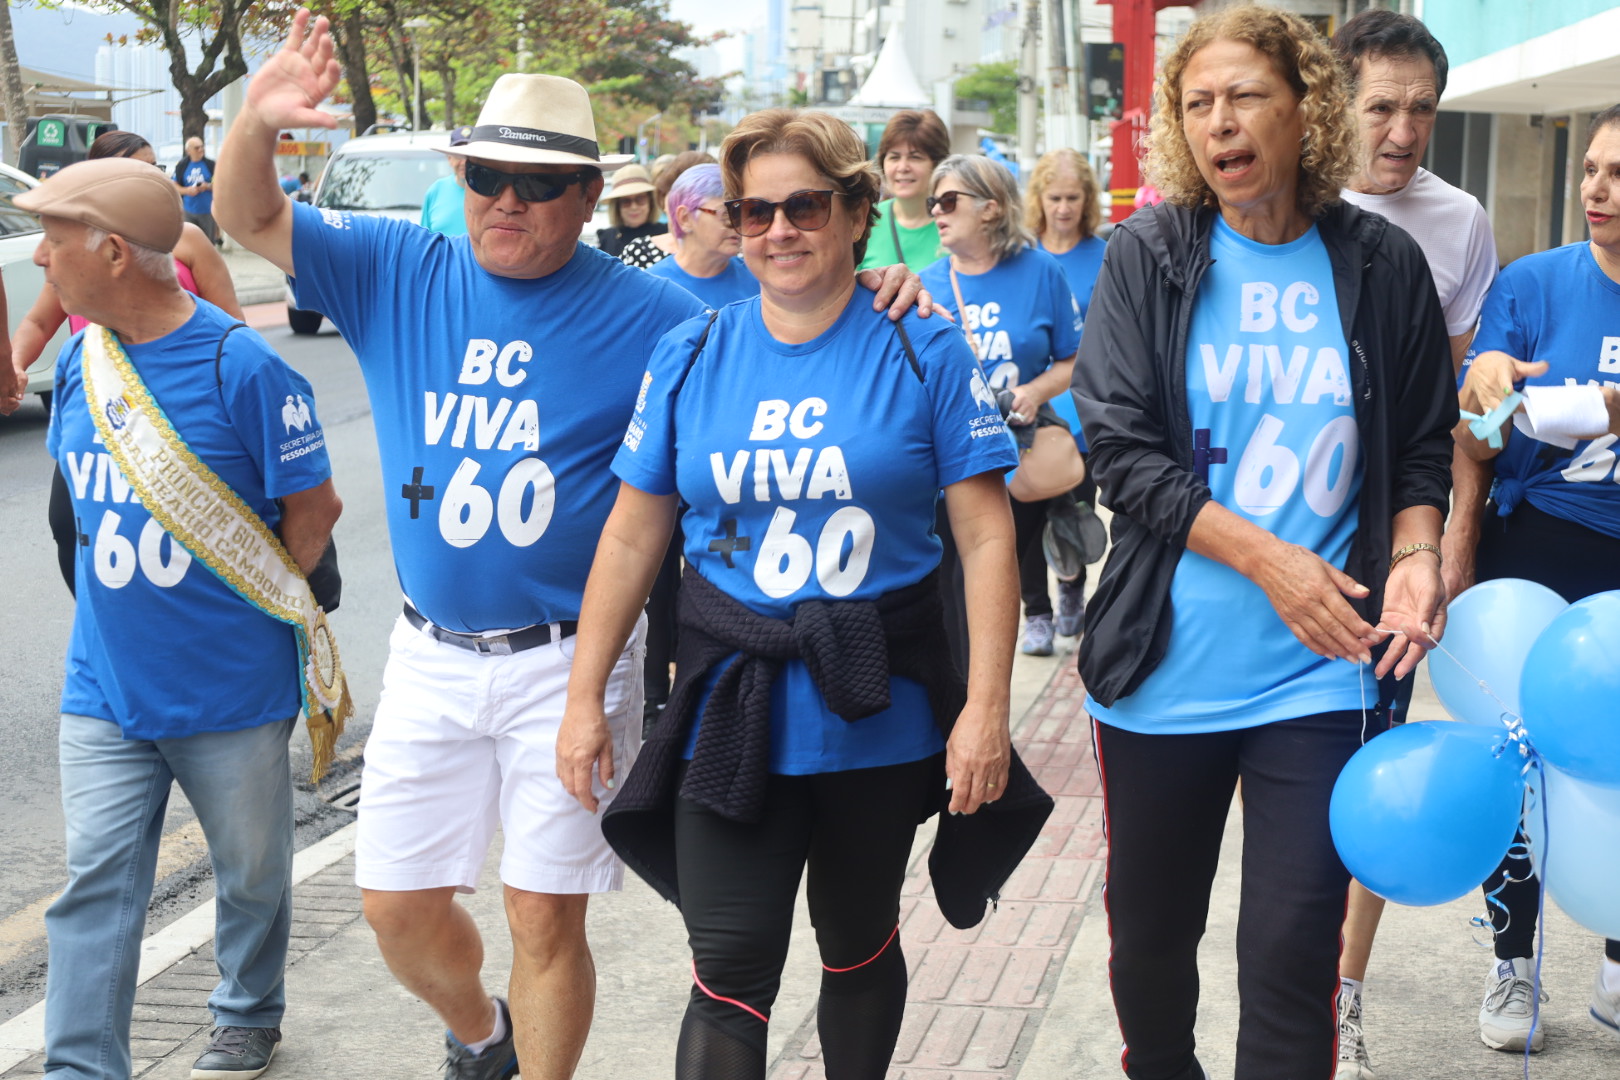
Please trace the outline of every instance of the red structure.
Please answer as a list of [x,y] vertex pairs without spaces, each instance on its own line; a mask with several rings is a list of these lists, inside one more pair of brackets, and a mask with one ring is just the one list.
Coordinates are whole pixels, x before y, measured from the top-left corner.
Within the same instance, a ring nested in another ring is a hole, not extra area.
[[1113,6],[1113,40],[1124,45],[1124,89],[1122,118],[1112,124],[1111,180],[1111,221],[1120,221],[1133,212],[1136,193],[1141,181],[1140,144],[1148,129],[1148,120],[1151,114],[1155,55],[1155,16],[1158,11],[1172,6],[1191,6],[1184,0],[1102,0]]

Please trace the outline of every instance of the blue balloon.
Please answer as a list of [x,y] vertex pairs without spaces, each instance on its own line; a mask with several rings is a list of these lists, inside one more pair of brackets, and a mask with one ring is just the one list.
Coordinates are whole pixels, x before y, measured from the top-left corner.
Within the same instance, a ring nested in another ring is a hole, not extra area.
[[1502,707],[1463,670],[1464,666],[1486,682],[1516,715],[1521,715],[1520,678],[1526,658],[1538,635],[1569,605],[1561,595],[1541,584],[1521,579],[1495,579],[1467,589],[1449,605],[1443,643],[1446,652],[1435,650],[1429,654],[1429,677],[1442,704],[1453,718],[1495,729],[1502,727]]
[[[1525,830],[1530,841],[1532,862],[1546,884],[1547,892],[1576,923],[1607,938],[1620,941],[1620,790],[1583,782],[1549,766],[1544,766],[1544,781],[1533,777],[1525,812]],[[1545,786],[1545,820],[1539,789]]]
[[1546,761],[1574,778],[1620,788],[1620,590],[1590,596],[1568,607],[1538,636],[1526,659],[1521,680],[1522,714],[1529,740]]
[[1446,903],[1476,890],[1503,858],[1516,834],[1523,798],[1520,755],[1505,733],[1448,721],[1411,722],[1372,738],[1350,759],[1336,782],[1330,804],[1330,825],[1335,845],[1346,867],[1367,889],[1396,903],[1421,906]]

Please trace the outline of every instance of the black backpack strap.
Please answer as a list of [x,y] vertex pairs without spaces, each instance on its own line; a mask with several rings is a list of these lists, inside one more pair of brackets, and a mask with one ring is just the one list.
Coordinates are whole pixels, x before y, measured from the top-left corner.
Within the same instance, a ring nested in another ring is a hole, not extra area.
[[706,343],[713,326],[718,317],[718,309],[710,312],[709,318],[701,334],[696,343],[677,384],[674,392],[678,394],[683,386],[686,376],[690,372]]
[[228,327],[221,336],[217,344],[214,365],[217,386],[222,386],[221,361],[224,347],[230,334],[237,330],[247,328],[247,323],[237,322]]
[[919,383],[926,383],[914,349],[902,320],[894,322],[895,327],[903,347],[908,362]]

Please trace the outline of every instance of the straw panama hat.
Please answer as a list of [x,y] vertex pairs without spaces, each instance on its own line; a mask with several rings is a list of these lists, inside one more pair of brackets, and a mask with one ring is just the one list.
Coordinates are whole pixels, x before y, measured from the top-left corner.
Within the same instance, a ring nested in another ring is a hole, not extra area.
[[611,170],[633,159],[631,154],[602,155],[599,150],[590,102],[584,87],[570,79],[538,74],[506,74],[497,79],[464,143],[439,150],[447,154],[515,164],[580,164]]
[[601,197],[604,202],[645,193],[653,192],[655,188],[646,169],[638,164],[627,164],[614,173],[612,189]]

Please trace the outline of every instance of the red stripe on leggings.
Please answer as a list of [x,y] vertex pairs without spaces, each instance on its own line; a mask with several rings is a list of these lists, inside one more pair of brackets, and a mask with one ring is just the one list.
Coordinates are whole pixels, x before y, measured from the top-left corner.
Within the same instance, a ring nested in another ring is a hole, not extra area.
[[883,945],[874,955],[867,960],[853,966],[842,968],[834,968],[823,963],[824,971],[831,973],[843,973],[856,970],[873,962],[879,958],[896,938],[899,929],[898,923]]
[[768,1017],[757,1010],[740,1001],[719,995],[710,990],[698,976],[694,958],[692,965],[692,971],[694,983],[704,994],[717,1001],[735,1006],[754,1016],[763,1022],[768,1023]]

